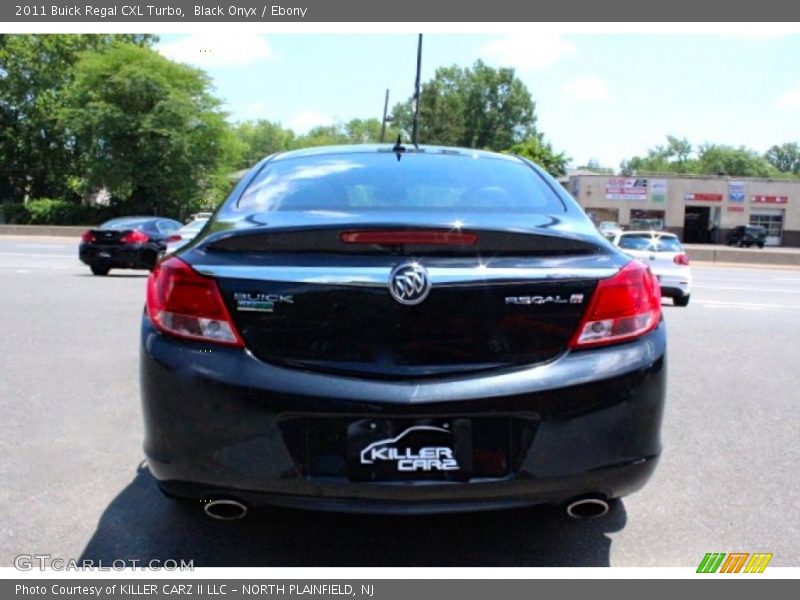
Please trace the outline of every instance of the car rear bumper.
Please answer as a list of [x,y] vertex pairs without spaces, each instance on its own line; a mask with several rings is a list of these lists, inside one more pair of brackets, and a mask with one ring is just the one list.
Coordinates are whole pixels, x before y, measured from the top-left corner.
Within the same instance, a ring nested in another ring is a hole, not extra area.
[[[399,513],[489,509],[538,504],[559,504],[580,496],[620,497],[639,489],[650,477],[660,452],[660,427],[664,403],[666,371],[664,323],[639,341],[603,349],[566,353],[548,364],[486,375],[408,382],[369,381],[282,368],[261,362],[246,351],[184,341],[158,334],[145,316],[142,327],[141,384],[145,423],[145,450],[151,471],[169,493],[196,498],[230,497],[255,505],[263,503],[328,510]],[[348,422],[415,422],[456,418],[470,423],[475,449],[485,431],[507,429],[499,472],[456,481],[363,481],[350,478],[344,448]]]
[[151,269],[157,260],[158,249],[149,244],[136,244],[104,245],[82,243],[79,247],[79,258],[85,265],[115,268],[146,269]]
[[663,297],[673,298],[680,297],[688,297],[691,293],[691,277],[687,275],[681,275],[665,274],[659,276],[659,282],[661,289],[661,293]]

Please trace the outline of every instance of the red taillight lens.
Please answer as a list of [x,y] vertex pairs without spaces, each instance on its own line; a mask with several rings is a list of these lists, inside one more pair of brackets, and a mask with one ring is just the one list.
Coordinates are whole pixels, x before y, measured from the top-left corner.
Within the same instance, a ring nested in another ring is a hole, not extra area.
[[87,231],[82,234],[81,238],[82,242],[94,242],[96,239],[94,234],[90,231]]
[[177,234],[174,234],[169,237],[167,241],[170,242],[175,242],[180,241],[182,240],[182,236]]
[[125,234],[120,238],[120,242],[125,243],[144,243],[149,241],[149,237],[145,234],[140,231],[136,230]]
[[630,262],[614,276],[599,282],[583,320],[570,344],[574,348],[610,344],[634,339],[652,330],[658,325],[661,314],[661,299],[658,281],[646,265],[636,260]]
[[688,255],[684,253],[681,253],[674,256],[673,261],[676,265],[689,266],[689,260]]
[[171,257],[156,265],[149,277],[147,289],[147,311],[150,318],[157,328],[166,333],[186,338],[232,345],[242,347],[243,343],[235,328],[215,281],[194,271],[189,265],[177,258]]
[[474,245],[478,239],[478,234],[469,232],[458,232],[446,230],[376,230],[368,231],[348,231],[340,233],[340,239],[343,243],[358,244],[382,244],[386,245],[401,244],[442,245]]

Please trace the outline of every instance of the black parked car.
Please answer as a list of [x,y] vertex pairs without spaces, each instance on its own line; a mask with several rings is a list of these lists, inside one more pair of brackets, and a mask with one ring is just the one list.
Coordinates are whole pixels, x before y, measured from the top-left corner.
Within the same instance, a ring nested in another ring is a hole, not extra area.
[[735,245],[749,247],[756,244],[760,248],[764,247],[767,236],[767,231],[765,227],[749,225],[747,226],[737,226],[727,235],[727,245]]
[[79,259],[89,266],[94,275],[107,275],[111,268],[140,269],[152,269],[160,256],[166,249],[168,237],[183,225],[179,222],[168,218],[147,216],[141,216],[116,218],[106,222],[95,229],[91,229],[84,233],[79,248]]
[[244,516],[248,506],[264,503],[314,509],[403,513],[493,509],[544,503],[564,505],[572,516],[597,516],[608,510],[608,503],[643,486],[658,462],[666,377],[665,336],[658,284],[648,267],[613,248],[561,186],[537,166],[517,157],[450,148],[362,146],[310,149],[271,156],[248,172],[198,238],[156,266],[149,279],[141,336],[141,383],[149,467],[167,496],[200,499],[208,514],[221,519]]

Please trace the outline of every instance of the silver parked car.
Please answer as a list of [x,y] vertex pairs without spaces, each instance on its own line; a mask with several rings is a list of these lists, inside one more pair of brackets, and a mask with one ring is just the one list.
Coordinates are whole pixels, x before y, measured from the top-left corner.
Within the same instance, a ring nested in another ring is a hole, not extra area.
[[188,243],[198,235],[208,221],[208,218],[197,218],[176,231],[167,239],[167,246],[165,254],[171,254]]

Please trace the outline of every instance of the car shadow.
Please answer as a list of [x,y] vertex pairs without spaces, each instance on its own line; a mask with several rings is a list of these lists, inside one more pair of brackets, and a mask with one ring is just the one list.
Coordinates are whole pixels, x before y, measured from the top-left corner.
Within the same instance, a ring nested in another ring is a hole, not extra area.
[[627,521],[623,502],[615,502],[607,515],[596,519],[575,521],[553,506],[482,513],[426,516],[384,516],[313,512],[274,508],[255,509],[244,519],[229,522],[215,521],[205,516],[200,504],[174,502],[163,497],[146,467],[139,467],[134,480],[105,508],[96,530],[83,551],[81,559],[110,563],[115,560],[141,561],[177,559],[192,560],[195,566],[415,566],[609,566],[611,538],[608,534],[622,529]]

